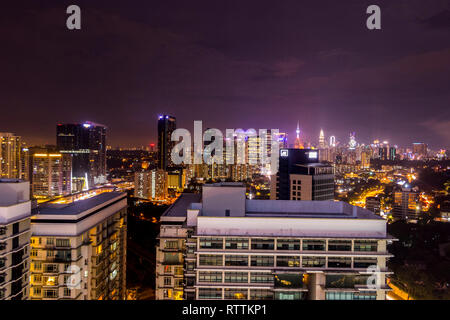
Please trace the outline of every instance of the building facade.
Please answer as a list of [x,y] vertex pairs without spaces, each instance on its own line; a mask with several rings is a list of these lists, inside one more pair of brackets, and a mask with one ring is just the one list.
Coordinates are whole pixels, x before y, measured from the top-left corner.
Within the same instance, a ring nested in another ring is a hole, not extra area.
[[148,171],[141,171],[135,172],[134,191],[134,196],[138,198],[151,200],[154,201],[162,201],[167,200],[168,194],[168,173],[163,170],[159,169],[156,169]]
[[72,168],[72,158],[70,155],[61,153],[46,149],[38,148],[34,148],[30,150],[30,176],[32,196],[36,198],[49,198],[57,196],[70,194],[72,190],[71,172]]
[[64,154],[69,154],[72,158],[72,182],[73,191],[79,191],[86,190],[97,184],[106,183],[106,126],[90,122],[86,122],[81,124],[57,124],[57,143],[58,151]]
[[341,202],[329,201],[245,200],[245,187],[239,184],[224,183],[203,186],[203,196],[192,194],[184,194],[161,216],[161,230],[157,252],[157,262],[156,299],[175,299],[202,300],[221,299],[332,300],[384,300],[389,289],[386,283],[386,260],[391,257],[386,248],[387,242],[393,240],[386,232],[386,221],[367,210]]
[[158,123],[158,165],[160,170],[161,169],[167,172],[167,168],[172,167],[173,163],[171,159],[171,151],[176,142],[171,141],[171,136],[173,132],[176,128],[176,118],[172,116],[167,115],[163,115],[159,116]]
[[4,133],[0,132],[0,178],[5,179],[21,179],[23,176],[23,158],[21,137],[16,135],[12,133]]
[[30,200],[29,183],[20,180],[2,179],[0,182],[0,300],[24,300],[28,299],[29,293],[29,274],[30,263],[29,259],[30,249],[29,250],[31,232],[30,227],[31,204]]
[[127,207],[126,194],[110,190],[104,189],[76,198],[70,196],[51,202],[39,205],[32,219],[30,300],[116,300],[125,299],[126,293],[126,261]]
[[278,173],[271,178],[271,200],[334,200],[334,170],[333,166],[319,162],[319,150],[309,149],[281,149],[280,152]]

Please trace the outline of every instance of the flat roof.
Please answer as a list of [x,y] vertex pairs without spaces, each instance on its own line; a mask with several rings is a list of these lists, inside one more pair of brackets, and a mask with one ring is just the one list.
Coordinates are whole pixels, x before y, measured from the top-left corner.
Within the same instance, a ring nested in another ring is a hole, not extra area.
[[36,214],[49,215],[76,215],[100,205],[104,203],[119,197],[127,195],[126,193],[113,191],[114,192],[107,192],[101,193],[97,195],[87,199],[75,201],[70,203],[49,203],[49,202],[41,204],[38,206]]
[[186,217],[187,213],[187,210],[192,203],[196,203],[200,202],[201,198],[201,194],[189,193],[182,193],[178,198],[162,215],[164,217]]

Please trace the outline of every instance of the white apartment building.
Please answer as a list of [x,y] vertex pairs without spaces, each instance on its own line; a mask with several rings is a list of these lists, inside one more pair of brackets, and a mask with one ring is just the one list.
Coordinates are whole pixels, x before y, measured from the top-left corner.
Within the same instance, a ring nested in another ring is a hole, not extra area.
[[203,195],[184,194],[161,216],[161,229],[157,251],[156,299],[220,299],[339,300],[384,300],[389,289],[386,283],[386,260],[391,257],[386,248],[387,242],[393,240],[386,232],[386,221],[368,210],[337,201],[246,200],[244,186],[238,183],[222,183],[203,186]]
[[30,218],[31,211],[30,192],[29,182],[12,179],[0,179],[0,300],[24,300],[28,299],[29,287],[29,270]]

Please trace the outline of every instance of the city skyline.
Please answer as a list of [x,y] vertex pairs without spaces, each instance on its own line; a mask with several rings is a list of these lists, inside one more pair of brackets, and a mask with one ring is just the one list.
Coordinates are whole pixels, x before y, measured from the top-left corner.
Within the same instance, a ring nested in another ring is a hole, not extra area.
[[5,79],[3,99],[4,110],[0,123],[3,132],[14,132],[31,145],[54,144],[55,124],[61,122],[80,122],[90,120],[105,124],[109,127],[108,145],[137,146],[156,142],[157,133],[155,120],[159,114],[171,114],[177,117],[177,127],[190,129],[194,120],[203,120],[209,127],[226,128],[278,128],[294,138],[297,119],[307,140],[316,142],[320,129],[344,142],[351,132],[357,132],[357,141],[371,142],[375,139],[389,140],[402,147],[421,141],[436,149],[449,147],[450,133],[449,89],[450,49],[448,44],[450,1],[416,1],[378,1],[382,14],[382,30],[370,31],[365,26],[369,1],[348,1],[341,3],[322,1],[307,5],[297,1],[278,3],[263,1],[236,4],[200,1],[190,5],[181,1],[169,4],[163,2],[141,3],[134,6],[118,1],[77,1],[82,11],[82,29],[69,32],[65,26],[66,14],[64,5],[53,1],[8,4],[8,15],[0,32],[5,49],[0,56],[6,63],[2,73]]

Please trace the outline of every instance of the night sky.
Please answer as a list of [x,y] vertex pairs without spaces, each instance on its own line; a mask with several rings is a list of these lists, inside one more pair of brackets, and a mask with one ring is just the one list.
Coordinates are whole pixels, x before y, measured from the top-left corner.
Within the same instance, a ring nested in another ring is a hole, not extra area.
[[[194,120],[203,120],[204,127],[231,128],[277,128],[289,134],[293,144],[297,120],[307,140],[317,142],[320,128],[324,129],[326,137],[334,134],[339,141],[347,142],[350,131],[356,131],[356,141],[367,143],[377,138],[407,147],[413,142],[427,142],[432,148],[450,147],[450,0],[369,0],[316,1],[286,0],[121,0],[22,1],[16,0],[2,4],[0,16],[0,91],[1,95],[0,132],[13,132],[24,137],[28,144],[55,144],[56,123],[94,121],[108,126],[108,146],[140,146],[156,141],[157,116],[164,113],[176,116],[178,127],[192,129]],[[74,3],[81,7],[82,30],[72,32],[66,28],[66,7]],[[366,27],[366,7],[372,4],[380,5],[382,30],[369,31]]]

